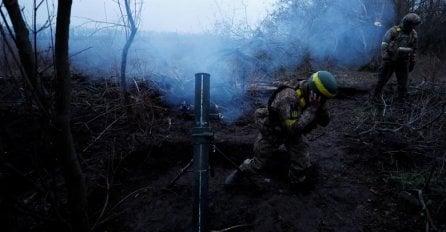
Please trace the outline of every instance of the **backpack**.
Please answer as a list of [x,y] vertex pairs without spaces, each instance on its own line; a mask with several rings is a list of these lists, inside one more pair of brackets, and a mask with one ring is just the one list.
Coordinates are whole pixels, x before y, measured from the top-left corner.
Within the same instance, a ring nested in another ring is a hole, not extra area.
[[[267,107],[269,118],[272,122],[277,122],[279,117],[279,112],[272,108],[272,106],[271,106],[277,95],[277,94],[283,90],[288,88],[296,91],[299,97],[301,96],[305,96],[306,90],[303,88],[299,88],[293,87],[286,85],[282,85],[275,89],[271,95],[268,100]],[[303,107],[306,105],[305,98],[301,98],[301,102],[298,103]]]

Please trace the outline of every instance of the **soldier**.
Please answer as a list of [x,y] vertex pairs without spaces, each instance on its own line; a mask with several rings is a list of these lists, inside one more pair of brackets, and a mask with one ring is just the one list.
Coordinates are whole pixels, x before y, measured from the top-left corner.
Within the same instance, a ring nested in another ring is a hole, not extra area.
[[378,76],[378,81],[374,91],[372,100],[376,102],[380,99],[383,88],[394,72],[396,76],[398,85],[398,99],[403,100],[407,93],[407,85],[409,72],[411,72],[415,66],[415,62],[417,46],[417,33],[414,28],[421,23],[420,17],[414,13],[410,13],[405,15],[398,26],[391,27],[385,34],[381,46],[381,51],[382,61]]
[[308,145],[303,135],[309,132],[318,125],[326,126],[329,121],[329,116],[325,106],[326,99],[334,97],[337,92],[337,85],[336,80],[332,74],[326,71],[318,71],[310,76],[308,80],[300,81],[295,88],[288,86],[282,86],[277,89],[273,93],[269,99],[267,108],[260,108],[255,111],[255,121],[259,129],[259,133],[254,145],[254,157],[246,160],[240,165],[238,170],[232,171],[225,181],[225,186],[228,187],[238,183],[242,178],[244,174],[257,174],[264,170],[271,162],[273,158],[273,154],[282,143],[286,147],[290,162],[288,172],[288,176],[291,190],[298,190],[308,186],[311,181],[308,174],[312,168],[308,151]]

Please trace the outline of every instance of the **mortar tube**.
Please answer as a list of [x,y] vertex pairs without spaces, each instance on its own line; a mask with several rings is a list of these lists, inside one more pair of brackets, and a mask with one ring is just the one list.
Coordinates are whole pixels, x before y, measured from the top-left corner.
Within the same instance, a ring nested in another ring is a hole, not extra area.
[[209,125],[210,91],[210,75],[206,73],[195,73],[195,126],[192,132],[193,141],[194,163],[194,175],[193,194],[194,198],[193,207],[193,230],[197,232],[203,232],[207,231],[208,190],[209,170],[209,152],[210,144],[213,138],[213,133]]

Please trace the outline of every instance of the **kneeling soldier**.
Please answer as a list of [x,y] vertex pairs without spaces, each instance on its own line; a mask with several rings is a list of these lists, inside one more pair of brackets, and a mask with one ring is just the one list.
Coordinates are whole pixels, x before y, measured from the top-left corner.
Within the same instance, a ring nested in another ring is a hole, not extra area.
[[267,108],[260,108],[255,111],[255,121],[259,129],[259,133],[254,145],[254,157],[246,160],[239,166],[239,170],[232,171],[225,181],[225,186],[228,187],[238,183],[244,174],[258,174],[268,166],[269,162],[273,157],[274,152],[281,145],[285,146],[290,159],[288,175],[291,191],[306,188],[311,181],[308,174],[312,167],[308,151],[308,145],[303,134],[308,133],[318,125],[326,126],[329,122],[329,116],[325,106],[326,99],[334,97],[337,92],[337,85],[336,80],[332,74],[326,71],[318,71],[310,76],[308,80],[300,81],[296,87],[282,86],[276,89],[269,99]]

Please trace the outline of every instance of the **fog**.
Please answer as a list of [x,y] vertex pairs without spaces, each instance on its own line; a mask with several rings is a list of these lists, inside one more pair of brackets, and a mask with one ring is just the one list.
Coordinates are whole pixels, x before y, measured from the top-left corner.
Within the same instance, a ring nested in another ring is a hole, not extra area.
[[[198,33],[139,31],[130,49],[127,68],[128,83],[133,79],[142,80],[164,91],[166,102],[174,108],[185,101],[193,104],[194,73],[205,72],[211,74],[211,101],[223,107],[224,120],[231,122],[238,118],[245,107],[232,103],[243,98],[249,82],[262,79],[275,78],[274,74],[278,69],[297,67],[305,57],[310,60],[315,69],[324,68],[327,61],[334,63],[333,69],[357,68],[369,62],[378,52],[381,37],[393,19],[393,13],[387,0],[374,5],[364,5],[361,1],[333,0],[323,4],[317,3],[322,1],[300,1],[299,5],[292,3],[271,12],[257,27],[248,29],[241,24],[229,25],[227,21],[221,19],[219,28]],[[76,27],[72,30],[70,41],[71,60],[74,71],[96,78],[109,78],[118,80],[122,49],[126,40],[123,28],[117,27],[109,27],[105,29],[96,29]],[[48,40],[41,34],[41,50],[47,49]]]
[[[310,1],[290,4],[287,9],[278,18],[265,27],[269,29],[269,33],[255,39],[273,59],[274,68],[281,65],[287,66],[299,63],[305,56],[309,56],[316,67],[325,60],[335,61],[338,67],[356,68],[367,63],[378,52],[382,36],[393,19],[393,9],[390,0],[377,1],[373,4],[364,5],[363,1],[335,0],[333,1]],[[313,2],[323,2],[317,4]]]

